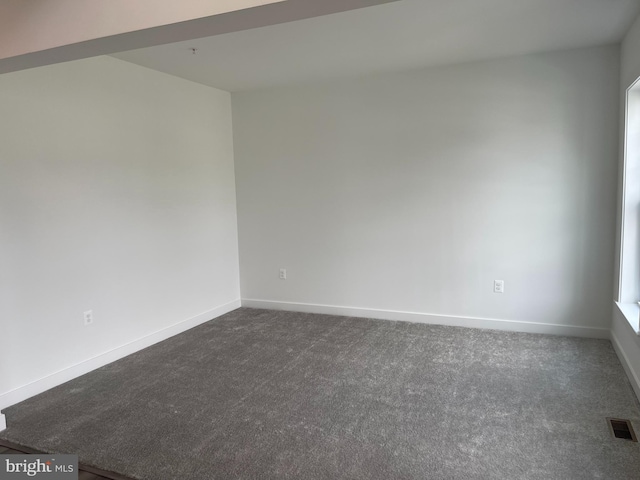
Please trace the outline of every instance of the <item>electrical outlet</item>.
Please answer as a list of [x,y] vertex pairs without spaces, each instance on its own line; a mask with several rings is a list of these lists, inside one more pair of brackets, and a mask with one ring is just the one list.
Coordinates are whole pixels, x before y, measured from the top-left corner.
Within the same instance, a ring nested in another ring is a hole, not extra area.
[[284,280],[288,279],[287,278],[287,271],[285,268],[281,268],[279,271],[279,279]]
[[494,293],[504,293],[504,281],[502,280],[494,280]]
[[92,310],[88,310],[90,311],[86,311],[83,313],[84,325],[87,326],[92,324],[94,320],[93,318],[93,314]]

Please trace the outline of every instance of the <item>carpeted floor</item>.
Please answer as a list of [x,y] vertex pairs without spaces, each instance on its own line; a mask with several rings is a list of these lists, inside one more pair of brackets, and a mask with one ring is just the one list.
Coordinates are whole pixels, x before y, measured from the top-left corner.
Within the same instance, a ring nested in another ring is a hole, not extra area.
[[630,418],[640,431],[640,408],[609,341],[513,333],[242,308],[5,410],[9,426],[0,438],[48,452],[77,453],[83,463],[141,479],[363,479],[563,479],[640,479],[640,444],[611,438],[605,417]]

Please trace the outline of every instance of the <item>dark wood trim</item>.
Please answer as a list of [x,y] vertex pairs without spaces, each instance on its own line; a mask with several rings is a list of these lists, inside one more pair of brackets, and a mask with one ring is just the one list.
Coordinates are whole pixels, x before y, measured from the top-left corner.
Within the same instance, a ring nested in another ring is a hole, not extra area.
[[[78,466],[79,471],[83,471],[108,480],[135,480],[117,473],[97,468],[81,463]],[[0,448],[4,448],[25,454],[50,454],[49,452],[45,452],[38,450],[2,439],[0,439]],[[0,451],[0,455],[4,453]]]
[[126,477],[120,474],[113,472],[108,471],[93,467],[80,463],[79,466],[79,470],[87,472],[111,480],[134,480],[129,477]]
[[26,454],[47,454],[47,452],[43,452],[15,443],[2,439],[0,439],[0,447],[2,447],[17,451]]

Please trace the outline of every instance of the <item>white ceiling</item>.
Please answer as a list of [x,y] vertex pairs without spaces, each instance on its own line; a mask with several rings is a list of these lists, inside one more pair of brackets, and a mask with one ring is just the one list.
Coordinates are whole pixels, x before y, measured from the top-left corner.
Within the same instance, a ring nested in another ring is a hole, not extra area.
[[[618,43],[640,12],[640,0],[401,0],[392,3],[288,23],[121,53],[113,56],[121,59],[228,91],[238,91],[387,71],[408,69],[486,59],[520,54]],[[191,48],[197,48],[196,55],[192,54]]]

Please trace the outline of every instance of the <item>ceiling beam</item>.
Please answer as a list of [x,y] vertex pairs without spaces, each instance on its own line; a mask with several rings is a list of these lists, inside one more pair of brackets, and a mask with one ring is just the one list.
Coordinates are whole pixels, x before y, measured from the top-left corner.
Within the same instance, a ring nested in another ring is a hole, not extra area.
[[[128,0],[104,0],[88,2],[84,0],[8,0],[0,8],[0,74],[51,64],[228,33],[298,20],[397,1],[393,0],[218,0],[213,15],[209,1],[209,10],[202,10],[203,2],[195,0],[168,1],[144,0],[150,10],[162,5],[166,7],[173,5],[174,11],[166,10],[145,16],[144,11],[137,8],[132,12],[132,4],[139,3]],[[185,13],[183,7],[190,3],[199,5]],[[59,21],[66,13],[70,18],[61,26]],[[111,5],[108,16],[104,13],[107,5]],[[82,11],[76,12],[71,8],[81,6]],[[126,19],[130,13],[134,13],[133,18]],[[90,26],[96,24],[95,30]]]

